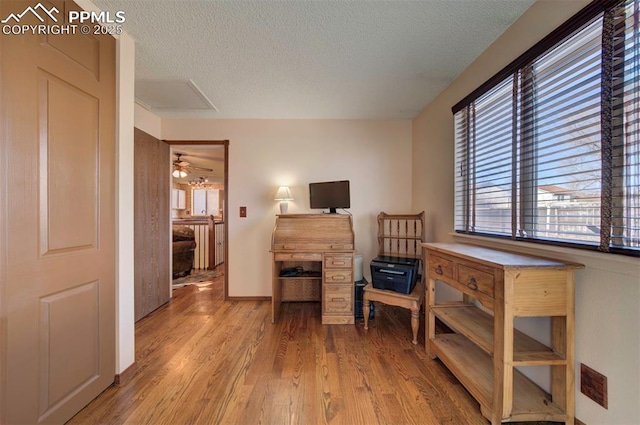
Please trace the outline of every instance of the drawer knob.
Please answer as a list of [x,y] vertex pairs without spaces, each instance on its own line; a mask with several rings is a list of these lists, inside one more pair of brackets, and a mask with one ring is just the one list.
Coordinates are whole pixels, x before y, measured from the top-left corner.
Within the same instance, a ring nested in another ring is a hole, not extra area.
[[438,265],[435,270],[435,273],[442,276],[443,272],[441,265]]
[[335,261],[331,264],[336,265],[345,265],[345,262],[343,261]]
[[332,280],[345,280],[345,276],[341,275],[337,275],[332,277]]
[[467,283],[467,287],[474,291],[478,289],[478,286],[475,277],[472,276],[468,284]]
[[332,298],[332,301],[345,301],[345,298],[343,297],[339,297],[341,298]]

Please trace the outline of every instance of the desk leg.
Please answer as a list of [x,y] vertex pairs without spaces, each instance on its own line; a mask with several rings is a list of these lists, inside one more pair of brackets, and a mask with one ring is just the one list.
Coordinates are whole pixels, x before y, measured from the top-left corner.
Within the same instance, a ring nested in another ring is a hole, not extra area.
[[415,345],[419,344],[418,343],[417,337],[419,326],[419,314],[420,306],[416,306],[411,309],[411,325],[413,337],[412,343]]
[[364,325],[364,329],[367,330],[368,328],[368,323],[370,311],[370,301],[366,293],[363,297],[363,305]]
[[274,259],[272,267],[272,300],[271,298],[272,306],[272,323],[276,323],[278,320],[280,312],[282,297],[282,289],[281,282],[279,276],[282,264],[282,262],[276,262],[274,253]]

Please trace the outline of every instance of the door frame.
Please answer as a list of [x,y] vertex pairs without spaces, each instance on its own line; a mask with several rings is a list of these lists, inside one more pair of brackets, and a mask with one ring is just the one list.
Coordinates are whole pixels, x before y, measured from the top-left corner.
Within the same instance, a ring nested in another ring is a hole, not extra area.
[[[7,318],[8,312],[6,298],[6,292],[7,248],[7,212],[8,204],[6,200],[7,196],[7,187],[5,182],[7,181],[7,123],[5,117],[4,102],[0,100],[0,214],[0,423],[6,423],[6,391],[7,391],[5,370],[7,349]],[[4,37],[0,37],[0,57],[2,57]],[[2,72],[2,66],[0,66],[0,87],[3,81]]]
[[228,162],[229,152],[229,140],[199,140],[195,141],[175,140],[163,140],[162,141],[171,147],[183,145],[197,145],[224,146],[224,202],[224,223],[223,227],[224,231],[224,243],[223,247],[224,253],[224,261],[223,265],[224,277],[223,281],[224,283],[223,300],[228,300],[229,266],[228,244],[229,236],[229,232],[228,228],[230,215],[228,197],[228,172],[229,166]]

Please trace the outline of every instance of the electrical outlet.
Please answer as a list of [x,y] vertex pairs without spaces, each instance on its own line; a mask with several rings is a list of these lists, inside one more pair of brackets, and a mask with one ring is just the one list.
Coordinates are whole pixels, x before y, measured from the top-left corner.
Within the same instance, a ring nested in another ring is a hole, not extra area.
[[606,409],[608,409],[608,398],[607,377],[596,371],[581,363],[580,366],[580,389],[582,393]]
[[239,216],[242,218],[246,218],[247,216],[247,207],[245,206],[240,206],[239,209]]

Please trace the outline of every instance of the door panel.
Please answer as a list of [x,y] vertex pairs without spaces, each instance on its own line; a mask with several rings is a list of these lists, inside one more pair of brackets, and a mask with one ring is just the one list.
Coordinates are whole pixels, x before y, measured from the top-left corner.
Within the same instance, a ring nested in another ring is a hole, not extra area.
[[[95,249],[97,240],[97,216],[98,206],[96,165],[98,160],[98,135],[96,131],[99,120],[99,99],[83,91],[71,84],[43,71],[39,71],[40,75],[39,105],[40,127],[40,175],[41,247],[44,255],[62,250]],[[69,126],[65,117],[74,117],[74,124]]]
[[171,237],[169,232],[170,220],[170,184],[171,162],[169,145],[136,128],[134,132],[134,226],[135,230],[134,243],[135,321],[139,320],[170,300],[171,293],[170,270],[169,266]]
[[99,336],[95,331],[99,326],[99,281],[93,281],[40,299],[40,327],[40,359],[42,371],[40,378],[40,414],[45,415],[58,404],[87,386],[100,377],[100,363]]
[[[84,71],[90,73],[96,81],[100,81],[100,63],[103,58],[100,53],[101,47],[101,39],[91,34],[81,34],[78,30],[76,34],[45,34],[39,35],[39,40],[42,48],[55,50],[58,55],[64,55],[69,60],[84,68]],[[68,23],[68,14],[69,10],[79,10],[78,6],[73,1],[53,0],[41,0],[38,2],[48,9],[56,8],[60,11],[56,16],[59,24]],[[46,19],[45,24],[54,24],[55,22],[50,18],[41,13],[39,14]]]
[[94,76],[94,78],[99,79],[100,63],[100,42],[92,35],[45,35],[42,42],[44,47],[48,47],[56,50],[83,67]]
[[[0,291],[0,316],[3,320],[0,339],[5,350],[0,358],[2,372],[1,423],[63,423],[114,381],[115,369],[115,40],[108,36],[92,38],[80,35],[48,38],[30,35],[1,35],[1,120],[4,163],[1,202],[5,220],[1,244],[3,272]],[[0,17],[22,12],[34,3],[27,1],[1,1]],[[19,24],[40,24],[29,12]],[[76,7],[74,3],[55,1],[58,9]]]

